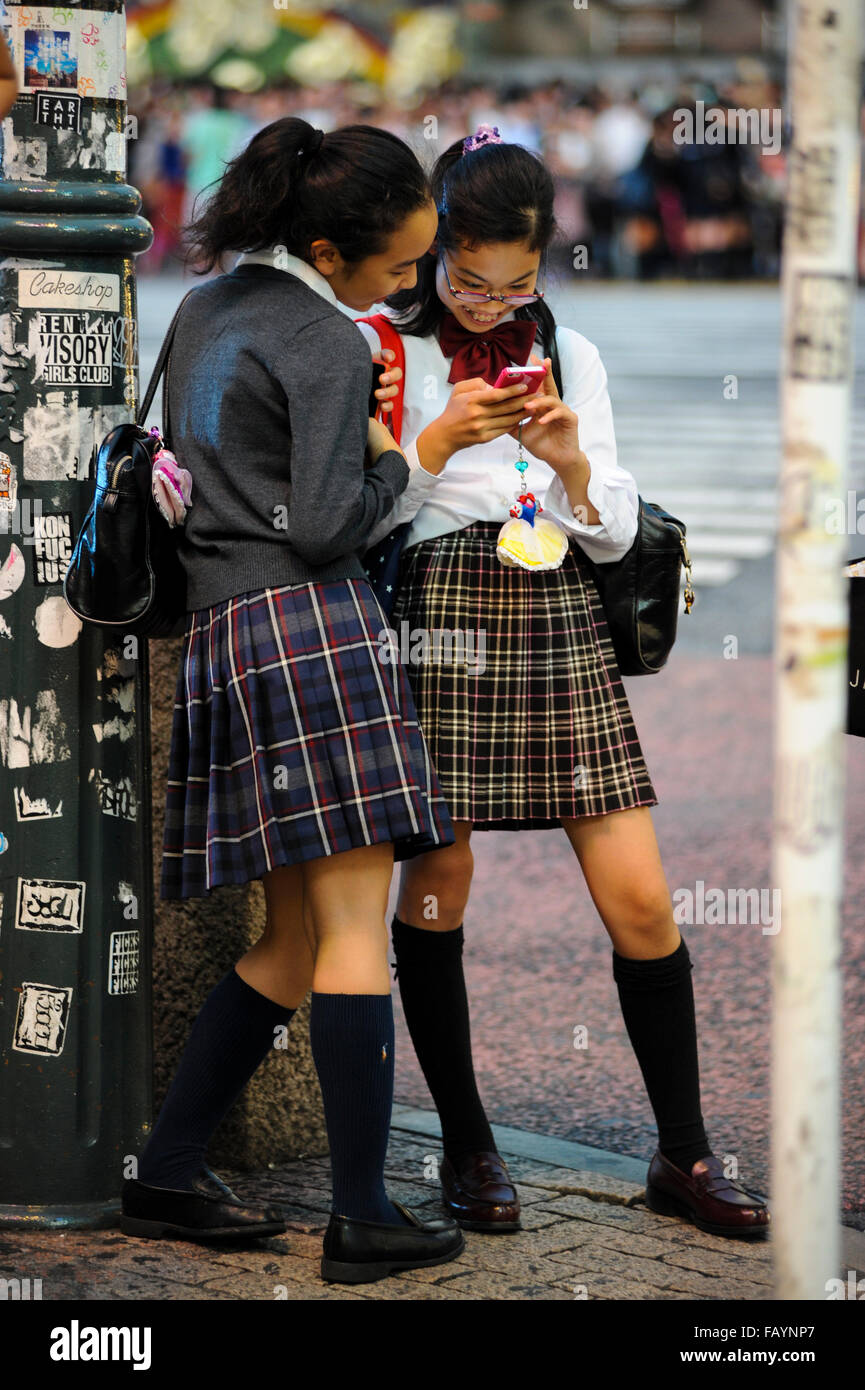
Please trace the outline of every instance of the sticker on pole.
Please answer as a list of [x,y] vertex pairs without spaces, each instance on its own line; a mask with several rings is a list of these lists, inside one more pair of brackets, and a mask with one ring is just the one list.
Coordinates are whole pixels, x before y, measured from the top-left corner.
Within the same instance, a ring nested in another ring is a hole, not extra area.
[[36,585],[43,586],[61,583],[71,560],[73,545],[73,514],[66,512],[53,513],[43,513],[34,519],[33,551],[33,578]]
[[86,884],[82,881],[67,881],[19,878],[14,927],[19,929],[74,933],[79,934],[83,932],[83,909]]
[[34,93],[33,112],[33,124],[41,126],[46,126],[60,130],[70,130],[81,133],[81,98],[76,94],[69,94],[46,91],[38,91]]
[[57,386],[102,387],[111,385],[113,373],[112,349],[113,345],[113,326],[109,316],[84,313],[43,312],[36,315],[35,332],[36,375],[48,385]]
[[118,311],[120,307],[120,276],[116,274],[103,274],[90,272],[35,269],[27,268],[18,271],[18,303],[21,308]]
[[108,979],[108,993],[112,995],[135,994],[138,988],[139,962],[139,930],[113,931],[110,936],[110,953]]
[[74,94],[81,98],[126,100],[125,45],[125,16],[122,11],[113,11],[36,6],[17,9],[18,23],[11,36],[17,72],[21,78],[21,92]]
[[23,787],[15,785],[13,791],[16,816],[18,822],[62,817],[62,797],[57,803],[56,809],[52,809],[47,796],[33,796]]
[[13,1049],[22,1052],[58,1057],[62,1052],[66,1036],[71,1004],[72,987],[62,987],[23,981],[19,998],[12,1044]]

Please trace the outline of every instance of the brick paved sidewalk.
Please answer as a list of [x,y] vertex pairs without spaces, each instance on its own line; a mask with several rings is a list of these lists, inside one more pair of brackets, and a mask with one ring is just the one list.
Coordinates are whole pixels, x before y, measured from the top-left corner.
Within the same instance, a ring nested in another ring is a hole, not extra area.
[[[626,1177],[526,1156],[559,1143],[513,1131],[499,1131],[498,1143],[519,1188],[523,1211],[523,1232],[494,1236],[467,1232],[465,1253],[446,1265],[404,1273],[366,1286],[327,1285],[320,1278],[321,1237],[330,1205],[328,1158],[307,1158],[263,1173],[240,1175],[223,1168],[219,1173],[244,1198],[282,1203],[288,1224],[286,1235],[233,1247],[204,1246],[189,1242],[141,1240],[112,1229],[85,1231],[0,1230],[0,1278],[42,1278],[42,1300],[265,1300],[394,1299],[593,1300],[770,1300],[772,1272],[769,1242],[733,1241],[703,1234],[686,1222],[654,1215],[645,1207],[643,1185]],[[388,1193],[425,1213],[438,1213],[438,1182],[430,1176],[441,1145],[433,1138],[409,1129],[393,1130],[387,1167]],[[597,1152],[613,1169],[633,1169],[633,1161]],[[409,1123],[418,1114],[398,1107],[395,1122]],[[507,1149],[507,1135],[519,1152]]]
[[[48,1232],[30,1229],[0,1231],[0,1277],[42,1279],[42,1300],[187,1300],[327,1300],[331,1298],[494,1298],[498,1300],[572,1300],[576,1298],[742,1298],[749,1301],[769,1297],[771,1273],[768,1243],[737,1243],[702,1234],[686,1223],[653,1215],[644,1205],[640,1183],[504,1153],[523,1201],[523,1232],[495,1236],[466,1232],[466,1249],[457,1261],[358,1286],[322,1283],[317,1270],[330,1201],[328,1158],[310,1158],[253,1176],[220,1172],[239,1195],[255,1200],[281,1201],[289,1227],[285,1235],[235,1248],[208,1247],[182,1241],[145,1241],[109,1229],[92,1232]],[[438,1212],[438,1182],[423,1176],[431,1170],[440,1145],[424,1135],[395,1131],[388,1154],[388,1192],[420,1211]]]

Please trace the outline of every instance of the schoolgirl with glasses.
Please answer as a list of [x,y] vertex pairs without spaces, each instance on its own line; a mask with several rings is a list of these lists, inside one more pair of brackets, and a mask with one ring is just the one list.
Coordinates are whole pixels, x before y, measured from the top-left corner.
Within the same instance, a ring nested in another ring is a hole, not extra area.
[[[406,489],[369,535],[372,551],[399,523],[411,521],[399,573],[391,628],[485,630],[484,668],[461,662],[409,662],[407,668],[420,718],[457,833],[455,844],[404,863],[392,933],[403,1008],[419,1060],[441,1118],[444,1153],[441,1176],[445,1206],[465,1227],[500,1232],[519,1228],[519,1198],[497,1149],[475,1082],[462,960],[464,915],[472,883],[472,831],[564,828],[612,945],[612,966],[624,1018],[658,1125],[658,1145],[648,1173],[647,1200],[654,1212],[679,1215],[719,1235],[764,1235],[770,1218],[765,1201],[728,1177],[706,1134],[701,1109],[691,959],[676,925],[650,812],[657,800],[618,669],[605,615],[585,557],[604,564],[624,556],[636,536],[638,512],[637,482],[618,462],[606,372],[596,346],[575,329],[557,325],[538,282],[554,229],[552,177],[537,156],[485,127],[442,153],[431,176],[439,213],[438,239],[419,265],[417,286],[387,302],[405,349],[402,446],[412,472]],[[503,367],[541,362],[547,370],[540,391],[494,386]],[[540,519],[547,528],[544,547],[525,541]],[[361,324],[374,355],[382,345],[373,325]]]

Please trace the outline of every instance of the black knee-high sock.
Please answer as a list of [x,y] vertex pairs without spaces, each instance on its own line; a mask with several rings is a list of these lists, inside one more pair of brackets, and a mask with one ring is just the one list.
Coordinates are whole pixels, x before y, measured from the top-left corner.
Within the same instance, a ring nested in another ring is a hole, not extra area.
[[388,1199],[383,1180],[392,1108],[394,1072],[394,1022],[391,996],[313,993],[311,998],[310,1031],[311,1050],[320,1081],[330,1150],[332,1177],[332,1211],[337,1214],[368,1221],[405,1225],[404,1219]]
[[406,1021],[419,1062],[441,1120],[444,1152],[452,1162],[469,1152],[496,1151],[495,1141],[478,1093],[472,1060],[469,1013],[462,959],[464,936],[462,924],[454,931],[438,932],[414,927],[393,916],[392,937],[397,965],[397,978]]
[[626,1028],[639,1064],[658,1127],[660,1153],[687,1174],[696,1160],[711,1154],[701,1111],[697,1039],[690,956],[683,938],[675,952],[661,958],[642,960],[626,958],[613,951],[613,969]]
[[296,1010],[279,1005],[249,985],[232,967],[208,996],[194,1022],[186,1047],[150,1138],[139,1160],[138,1180],[149,1185],[191,1190],[191,1181],[201,1166],[209,1139],[275,1042],[275,1027],[288,1024]]

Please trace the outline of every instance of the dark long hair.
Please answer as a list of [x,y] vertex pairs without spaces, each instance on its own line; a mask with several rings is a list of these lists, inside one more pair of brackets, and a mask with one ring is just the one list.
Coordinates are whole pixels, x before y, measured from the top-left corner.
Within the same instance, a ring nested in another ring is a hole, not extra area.
[[[460,245],[472,250],[487,243],[527,241],[532,251],[541,250],[541,272],[545,269],[547,249],[558,230],[553,211],[554,182],[544,163],[528,149],[514,143],[490,143],[464,154],[462,138],[447,148],[436,162],[430,180],[439,214],[438,243],[445,250],[456,250]],[[436,293],[436,257],[426,254],[417,265],[417,286],[392,296],[386,302],[398,313],[397,326],[405,334],[425,336],[436,332],[446,308]],[[544,299],[515,310],[515,318],[535,320],[539,325],[546,354],[555,344],[555,319]]]
[[228,164],[215,192],[184,230],[188,259],[201,274],[211,271],[229,251],[257,251],[276,244],[306,260],[312,240],[322,237],[332,241],[347,264],[355,263],[384,250],[390,235],[410,213],[423,206],[431,196],[427,176],[408,145],[386,130],[363,124],[346,125],[322,136],[307,121],[287,116],[268,125],[256,134],[242,152]]

